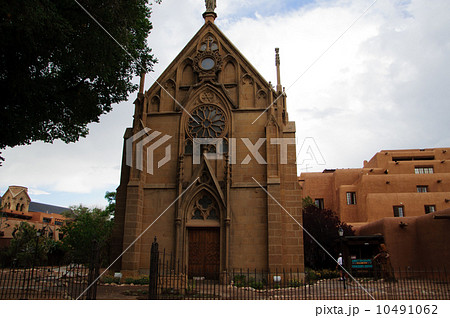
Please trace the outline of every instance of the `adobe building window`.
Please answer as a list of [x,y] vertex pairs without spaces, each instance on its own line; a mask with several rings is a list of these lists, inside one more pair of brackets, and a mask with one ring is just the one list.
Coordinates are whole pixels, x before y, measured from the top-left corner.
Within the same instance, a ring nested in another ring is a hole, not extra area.
[[347,205],[356,205],[356,193],[354,192],[348,192],[346,193],[347,201]]
[[417,192],[420,193],[424,193],[428,192],[428,186],[417,186]]
[[324,209],[324,199],[322,198],[317,198],[316,200],[315,198],[315,203],[316,207],[320,209]]
[[63,222],[58,220],[55,220],[54,224],[57,225],[61,226],[62,224],[63,226]]
[[425,208],[425,212],[426,214],[430,213],[435,212],[436,208],[435,209],[435,205],[426,205],[424,206]]
[[434,172],[434,171],[433,167],[415,167],[415,174],[433,174]]
[[43,219],[43,223],[51,223],[51,218],[48,218],[44,217]]
[[404,206],[395,206],[393,207],[394,213],[394,217],[404,217]]

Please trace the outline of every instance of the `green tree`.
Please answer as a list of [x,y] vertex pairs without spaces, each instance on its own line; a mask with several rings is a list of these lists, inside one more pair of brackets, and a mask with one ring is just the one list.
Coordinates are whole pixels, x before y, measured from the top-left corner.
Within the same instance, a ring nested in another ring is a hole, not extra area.
[[306,196],[308,197],[302,198],[302,207],[304,208],[314,205],[314,202],[310,196]]
[[114,215],[116,207],[116,192],[108,192],[108,190],[105,194],[105,198],[108,202],[108,206],[105,208],[105,212],[112,218],[114,217]]
[[111,236],[113,224],[113,222],[110,218],[108,213],[104,210],[96,208],[91,209],[81,205],[71,207],[71,211],[64,215],[73,219],[60,228],[64,236],[62,240],[74,262],[87,263],[91,260],[93,249],[93,244],[95,241],[98,245],[101,253],[107,253],[108,249],[108,242]]
[[15,226],[13,233],[13,238],[8,249],[7,249],[5,257],[7,258],[7,262],[13,265],[28,267],[47,261],[47,254],[49,251],[49,244],[48,242],[50,239],[40,234],[43,234],[35,228],[35,226],[27,222],[21,222],[20,224]]
[[[26,144],[36,141],[52,142],[59,139],[65,142],[74,142],[88,134],[87,125],[92,122],[98,122],[100,115],[112,111],[112,104],[127,100],[129,94],[138,88],[132,82],[133,75],[150,70],[156,61],[152,54],[146,40],[152,28],[150,21],[151,7],[146,0],[117,0],[113,1],[87,0],[80,1],[85,9],[100,23],[102,28],[73,0],[17,0],[15,1],[2,1],[0,9],[0,93],[2,97],[0,101],[0,149]],[[114,40],[104,31],[102,27],[112,36]]]
[[[343,222],[341,222],[335,212],[325,209],[320,209],[308,200],[304,200],[303,217],[303,225],[305,229],[311,236],[304,232],[304,250],[305,266],[314,269],[333,269],[336,267],[336,263],[333,258],[337,258],[339,252],[339,239],[338,230],[340,226],[343,229],[346,236],[354,235],[354,232],[351,226]],[[331,258],[314,240],[315,239],[331,254]]]

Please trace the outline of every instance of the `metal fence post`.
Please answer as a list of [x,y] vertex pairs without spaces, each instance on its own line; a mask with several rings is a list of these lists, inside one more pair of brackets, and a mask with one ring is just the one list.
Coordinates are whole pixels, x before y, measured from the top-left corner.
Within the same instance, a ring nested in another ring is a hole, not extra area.
[[158,247],[157,238],[155,237],[151,247],[150,260],[149,284],[149,290],[148,299],[150,300],[154,300],[158,299],[158,278],[159,274],[158,270],[159,264],[159,254]]
[[99,275],[99,265],[100,267],[99,258],[99,246],[98,242],[94,239],[92,246],[93,246],[91,260],[89,265],[88,284],[87,286],[91,286],[87,292],[86,295],[86,299],[89,300],[96,300],[97,289],[97,285],[98,281],[95,281]]

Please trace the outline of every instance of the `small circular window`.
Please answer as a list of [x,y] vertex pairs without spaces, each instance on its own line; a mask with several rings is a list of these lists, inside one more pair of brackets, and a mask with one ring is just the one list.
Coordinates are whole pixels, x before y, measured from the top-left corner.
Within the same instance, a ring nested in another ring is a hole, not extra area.
[[208,57],[208,58],[203,59],[201,62],[201,68],[205,70],[211,70],[215,65],[215,61],[211,58]]

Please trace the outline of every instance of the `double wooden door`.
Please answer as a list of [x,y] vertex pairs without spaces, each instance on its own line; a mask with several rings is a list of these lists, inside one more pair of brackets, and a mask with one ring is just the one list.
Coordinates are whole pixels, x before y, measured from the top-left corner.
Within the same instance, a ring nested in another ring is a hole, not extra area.
[[189,246],[188,272],[190,277],[204,277],[208,279],[219,279],[220,263],[220,228],[189,228],[188,231]]

